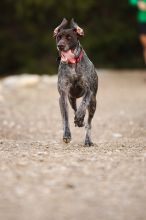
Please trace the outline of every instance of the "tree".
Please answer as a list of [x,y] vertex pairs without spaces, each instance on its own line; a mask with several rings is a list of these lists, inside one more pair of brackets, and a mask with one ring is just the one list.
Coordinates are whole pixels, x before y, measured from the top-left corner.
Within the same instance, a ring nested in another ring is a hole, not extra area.
[[33,73],[46,73],[53,74],[56,70],[56,63],[55,59],[57,54],[56,50],[55,41],[52,36],[53,30],[61,21],[64,16],[71,20],[72,16],[85,30],[85,36],[81,41],[84,47],[95,64],[99,68],[112,68],[116,67],[120,68],[129,67],[142,67],[142,60],[140,52],[140,48],[138,40],[138,36],[136,28],[135,10],[129,6],[126,0],[118,2],[115,8],[115,0],[104,0],[100,1],[92,0],[77,0],[71,1],[65,0],[61,2],[54,0],[5,0],[1,0],[0,5],[1,15],[0,26],[1,24],[0,39],[0,45],[1,49],[0,58],[0,73],[20,73],[25,71]]

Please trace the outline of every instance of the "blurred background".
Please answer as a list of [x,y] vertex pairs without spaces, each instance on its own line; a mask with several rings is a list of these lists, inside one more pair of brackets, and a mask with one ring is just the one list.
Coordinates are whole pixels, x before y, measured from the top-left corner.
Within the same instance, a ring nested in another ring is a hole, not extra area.
[[70,19],[74,17],[75,21],[85,30],[85,37],[81,39],[81,43],[87,52],[89,57],[93,60],[97,68],[118,68],[122,69],[127,68],[144,68],[144,65],[142,57],[142,49],[138,37],[136,17],[136,8],[130,6],[128,0],[117,1],[113,0],[104,0],[100,1],[92,0],[75,0],[71,1],[67,0],[62,1],[54,0],[1,0],[0,3],[0,75],[18,74],[26,72],[29,73],[47,74],[51,75],[57,73],[57,67],[56,60],[57,54],[55,42],[53,38],[53,29],[61,22],[63,17]]

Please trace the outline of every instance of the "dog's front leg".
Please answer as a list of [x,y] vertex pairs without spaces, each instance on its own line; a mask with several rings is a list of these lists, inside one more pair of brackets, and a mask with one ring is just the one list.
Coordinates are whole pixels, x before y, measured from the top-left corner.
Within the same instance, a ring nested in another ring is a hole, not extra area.
[[61,113],[63,122],[63,140],[65,143],[69,143],[71,140],[71,134],[69,126],[68,111],[67,95],[65,92],[61,92],[60,95],[59,101]]
[[75,126],[82,127],[84,126],[84,119],[86,112],[86,110],[89,104],[91,99],[92,93],[90,89],[87,89],[84,95],[80,105],[75,115],[75,116],[74,120]]

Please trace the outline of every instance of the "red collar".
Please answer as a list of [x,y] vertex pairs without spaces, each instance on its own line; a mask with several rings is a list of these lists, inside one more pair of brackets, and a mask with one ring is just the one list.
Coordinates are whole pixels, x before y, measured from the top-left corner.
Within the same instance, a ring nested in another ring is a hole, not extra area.
[[[63,53],[61,56],[61,60],[63,63],[72,64],[78,63],[82,60],[83,56],[83,52],[82,49],[78,57],[72,56],[65,57]],[[73,53],[72,54],[73,56]]]
[[77,63],[81,61],[83,57],[83,51],[81,51],[79,56],[75,58],[74,58],[76,62],[74,63]]

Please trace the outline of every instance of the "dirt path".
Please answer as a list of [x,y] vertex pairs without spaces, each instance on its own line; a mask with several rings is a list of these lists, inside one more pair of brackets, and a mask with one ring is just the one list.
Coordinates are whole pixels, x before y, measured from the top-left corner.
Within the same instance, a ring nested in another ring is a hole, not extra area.
[[93,139],[96,146],[89,148],[83,148],[84,128],[75,128],[73,122],[73,113],[69,114],[73,140],[69,145],[63,144],[61,139],[62,135],[62,130],[61,119],[58,104],[58,93],[56,87],[56,77],[37,77],[30,82],[25,79],[23,83],[22,77],[14,79],[8,78],[0,81],[0,220],[108,220],[146,220],[146,74],[139,71],[119,73],[113,72],[105,73],[101,71],[99,75],[98,109],[95,116],[93,124]]

